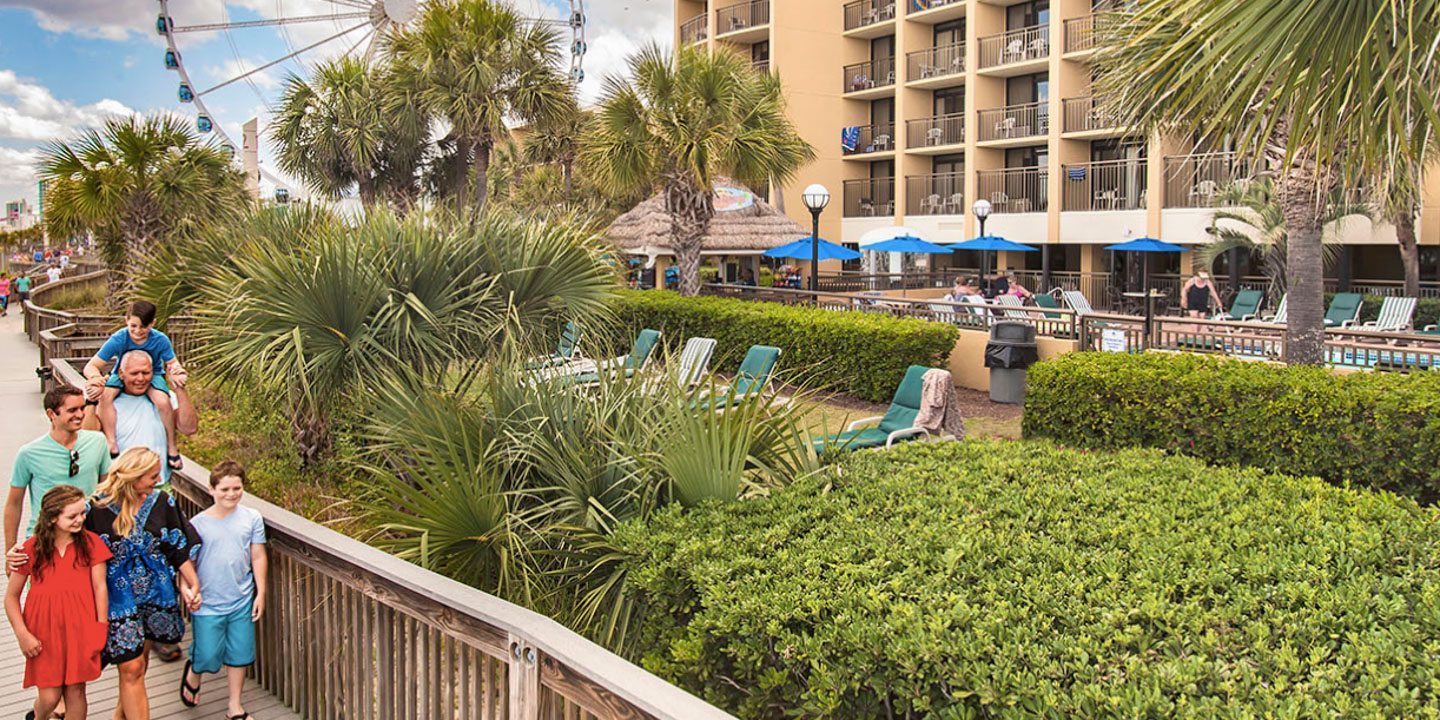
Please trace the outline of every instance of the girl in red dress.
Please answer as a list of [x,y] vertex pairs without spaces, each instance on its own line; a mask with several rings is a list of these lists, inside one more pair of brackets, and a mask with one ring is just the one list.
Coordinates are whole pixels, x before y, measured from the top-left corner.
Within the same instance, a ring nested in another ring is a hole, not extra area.
[[[65,702],[67,719],[84,720],[87,711],[85,683],[98,678],[101,670],[100,653],[106,641],[108,604],[106,562],[112,554],[99,536],[82,528],[87,508],[83,492],[73,486],[57,486],[44,495],[34,534],[21,548],[28,558],[25,564],[10,574],[5,597],[5,610],[26,660],[23,688],[39,687],[33,711],[26,715],[27,720],[49,717],[62,698]],[[30,589],[21,611],[21,593],[28,577]]]

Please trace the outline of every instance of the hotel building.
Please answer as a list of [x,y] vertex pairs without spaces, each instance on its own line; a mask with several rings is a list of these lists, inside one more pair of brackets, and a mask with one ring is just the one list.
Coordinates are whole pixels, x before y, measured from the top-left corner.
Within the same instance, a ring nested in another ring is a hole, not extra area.
[[[833,198],[822,219],[821,237],[852,244],[871,229],[904,224],[931,240],[953,242],[976,236],[981,228],[970,207],[979,198],[993,205],[984,231],[1043,249],[998,259],[1002,268],[1093,276],[1109,273],[1111,260],[1102,246],[1145,236],[1191,245],[1207,242],[1215,200],[1223,188],[1252,175],[1245,163],[1223,148],[1196,148],[1194,143],[1139,135],[1108,117],[1091,90],[1096,29],[1113,0],[675,0],[675,43],[725,47],[749,56],[757,68],[778,70],[784,84],[791,118],[819,156],[780,192],[779,203],[797,223],[811,225],[799,191],[814,181],[829,187]],[[1344,280],[1402,278],[1393,229],[1355,216],[1343,223],[1344,251],[1335,271]],[[1440,254],[1440,223],[1421,224],[1422,280],[1435,281]],[[1432,182],[1424,203],[1426,214],[1440,210],[1440,190]],[[1154,259],[1158,272],[1187,270],[1172,256]],[[939,261],[973,268],[973,257]]]

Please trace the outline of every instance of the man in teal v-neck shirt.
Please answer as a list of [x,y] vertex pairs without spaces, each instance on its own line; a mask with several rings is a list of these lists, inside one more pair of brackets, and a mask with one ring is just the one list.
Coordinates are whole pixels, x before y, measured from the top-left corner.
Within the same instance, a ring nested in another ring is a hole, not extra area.
[[30,497],[31,513],[24,537],[28,538],[32,533],[44,493],[59,485],[71,485],[79,488],[88,496],[93,494],[101,478],[108,472],[110,461],[108,446],[103,433],[80,429],[85,413],[85,397],[77,387],[59,386],[47,392],[44,398],[44,407],[51,426],[50,431],[22,447],[15,457],[13,473],[4,509],[4,548],[16,547],[21,512],[27,490]]

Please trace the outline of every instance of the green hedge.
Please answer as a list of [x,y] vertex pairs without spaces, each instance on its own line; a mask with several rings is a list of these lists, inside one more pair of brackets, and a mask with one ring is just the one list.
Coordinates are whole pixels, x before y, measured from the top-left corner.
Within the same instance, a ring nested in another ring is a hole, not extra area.
[[944,367],[957,340],[959,330],[948,324],[854,312],[834,312],[805,307],[713,297],[683,297],[671,292],[647,290],[623,292],[617,311],[622,322],[632,327],[651,327],[661,330],[671,344],[693,336],[713,337],[719,343],[712,368],[729,372],[736,370],[748,346],[759,344],[782,348],[781,369],[817,388],[838,391],[875,402],[888,402],[910,364]]
[[1049,437],[1066,444],[1095,448],[1147,446],[1193,455],[1215,463],[1249,465],[1293,474],[1314,475],[1331,481],[1385,489],[1431,502],[1440,497],[1440,372],[1336,374],[1320,368],[1286,367],[1186,354],[1147,354],[1073,353],[1031,367],[1022,427],[1026,437]]
[[810,479],[766,498],[661,515],[646,527],[624,526],[616,539],[632,553],[628,580],[644,613],[637,626],[644,667],[745,718],[1196,718],[1435,717],[1440,708],[1440,537],[1436,516],[1394,496],[1338,489],[1320,481],[1268,475],[1257,469],[1220,469],[1150,450],[1090,453],[1034,442],[913,443],[884,453],[855,453],[843,460],[839,477]]

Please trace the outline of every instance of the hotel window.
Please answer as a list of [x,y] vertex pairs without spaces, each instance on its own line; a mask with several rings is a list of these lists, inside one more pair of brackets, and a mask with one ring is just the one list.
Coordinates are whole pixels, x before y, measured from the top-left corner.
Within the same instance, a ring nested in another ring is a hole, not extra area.
[[965,42],[966,29],[965,18],[960,19],[941,23],[934,26],[933,47],[943,47]]
[[1010,148],[1005,150],[1005,168],[1038,167],[1048,167],[1048,146],[1041,145],[1028,147]]
[[1030,2],[1013,5],[1007,8],[1007,30],[1013,30],[1049,24],[1050,0],[1034,0]]
[[934,116],[941,116],[959,114],[964,112],[965,104],[965,86],[934,91]]
[[1039,73],[1037,74],[1012,77],[1007,80],[1007,105],[1017,105],[1036,102],[1045,103],[1048,99],[1048,73]]

